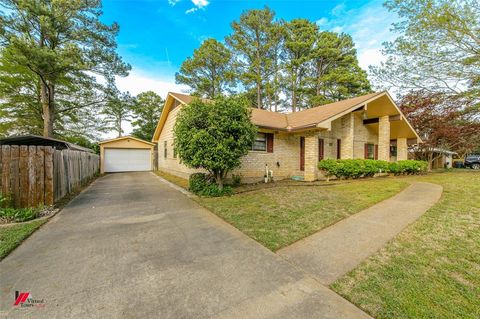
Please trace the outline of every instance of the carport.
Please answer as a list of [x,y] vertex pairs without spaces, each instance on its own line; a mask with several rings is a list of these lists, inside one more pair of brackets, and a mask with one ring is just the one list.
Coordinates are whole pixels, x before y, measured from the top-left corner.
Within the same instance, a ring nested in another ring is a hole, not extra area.
[[154,143],[149,142],[130,136],[126,136],[100,142],[100,163],[101,173],[139,171],[148,171],[152,170],[153,155]]

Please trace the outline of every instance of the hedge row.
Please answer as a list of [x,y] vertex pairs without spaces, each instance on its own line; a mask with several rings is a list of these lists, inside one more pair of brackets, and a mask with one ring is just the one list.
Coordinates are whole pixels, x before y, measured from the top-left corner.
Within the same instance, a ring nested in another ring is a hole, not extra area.
[[424,161],[406,160],[395,162],[390,162],[378,160],[362,159],[344,159],[342,160],[327,159],[320,161],[318,165],[319,169],[323,171],[327,177],[334,176],[338,178],[352,178],[371,177],[378,173],[391,173],[395,175],[408,174],[418,174],[427,170],[427,163]]

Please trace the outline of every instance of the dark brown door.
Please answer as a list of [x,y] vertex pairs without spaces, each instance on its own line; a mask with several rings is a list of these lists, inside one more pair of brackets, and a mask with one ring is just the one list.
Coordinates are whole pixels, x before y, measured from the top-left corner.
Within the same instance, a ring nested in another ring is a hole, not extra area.
[[318,152],[318,160],[320,161],[324,159],[324,139],[319,139]]
[[304,137],[300,137],[300,170],[303,171],[304,171],[305,159],[305,139]]
[[337,141],[337,159],[341,159],[341,141],[339,138]]

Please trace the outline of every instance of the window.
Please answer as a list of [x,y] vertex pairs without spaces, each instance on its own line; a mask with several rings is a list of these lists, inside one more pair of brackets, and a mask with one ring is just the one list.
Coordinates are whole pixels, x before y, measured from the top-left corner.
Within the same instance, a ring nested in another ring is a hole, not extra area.
[[365,159],[375,159],[375,145],[373,144],[365,144]]
[[167,141],[164,141],[164,157],[166,160],[167,156]]
[[397,155],[397,146],[395,145],[391,145],[390,148],[390,156],[392,157],[396,157]]
[[267,134],[265,133],[258,133],[252,146],[252,150],[255,151],[266,151],[267,149]]

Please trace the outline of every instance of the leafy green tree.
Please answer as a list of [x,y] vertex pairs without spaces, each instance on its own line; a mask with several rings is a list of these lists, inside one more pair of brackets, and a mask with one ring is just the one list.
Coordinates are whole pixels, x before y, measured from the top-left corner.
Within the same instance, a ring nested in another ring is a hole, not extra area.
[[253,102],[257,108],[262,108],[266,93],[266,84],[270,81],[269,76],[273,63],[273,50],[279,38],[275,36],[277,30],[274,20],[275,13],[267,7],[261,10],[250,10],[242,13],[239,21],[232,22],[233,33],[226,38],[226,42],[232,49],[236,56],[236,66],[243,86],[249,91],[253,91],[255,98]]
[[318,28],[315,24],[305,19],[295,19],[285,24],[284,46],[285,54],[285,59],[284,66],[286,75],[284,80],[287,90],[287,94],[290,98],[292,111],[295,112],[298,108],[307,106],[309,93],[308,84],[309,74],[311,67],[311,62],[313,57],[315,41],[317,36]]
[[355,46],[351,36],[343,33],[339,34],[327,31],[318,32],[314,50],[312,54],[313,64],[312,85],[315,89],[310,101],[310,105],[315,106],[333,102],[352,97],[369,93],[372,91],[365,71],[361,69],[358,63]]
[[103,131],[107,132],[112,131],[117,132],[117,136],[121,137],[124,132],[122,126],[122,122],[126,121],[131,119],[132,111],[134,103],[133,97],[127,92],[120,92],[112,83],[107,90],[108,97],[105,106],[102,111],[103,119]]
[[163,99],[153,91],[149,91],[138,94],[132,106],[134,121],[132,122],[134,129],[132,135],[144,140],[148,141],[152,139],[154,132],[162,111],[164,103]]
[[[31,134],[42,135],[44,126],[42,105],[40,97],[40,83],[37,76],[27,68],[20,67],[14,63],[10,63],[8,59],[3,59],[0,51],[0,111],[2,115],[0,119],[0,134],[7,136],[13,134]],[[60,138],[66,136],[83,134],[94,140],[99,130],[99,123],[95,118],[105,101],[105,95],[101,85],[97,84],[91,76],[82,75],[80,76],[72,77],[56,86],[55,117],[54,122],[55,132],[54,136]]]
[[389,0],[384,3],[389,10],[398,14],[401,20],[393,25],[393,30],[400,35],[395,40],[386,44],[384,50],[387,60],[378,67],[372,67],[372,73],[378,83],[387,88],[395,88],[403,91],[424,89],[433,92],[443,92],[455,95],[460,94],[479,99],[480,91],[480,2],[472,0]]
[[189,167],[199,169],[205,169],[214,177],[219,188],[223,190],[223,182],[228,172],[239,166],[241,157],[247,154],[253,144],[257,130],[256,126],[251,123],[249,104],[247,98],[234,96],[229,98],[221,97],[211,102],[207,102],[197,99],[180,110],[174,129],[175,137],[175,149],[182,162]]
[[214,39],[206,39],[199,48],[194,50],[193,56],[186,59],[182,64],[179,72],[175,76],[177,84],[186,84],[192,88],[195,94],[207,98],[213,98],[228,91],[230,87],[234,85],[234,74],[232,70],[232,52],[221,43]]
[[[115,75],[127,75],[130,66],[123,63],[115,51],[116,45],[115,38],[119,29],[118,24],[106,25],[100,21],[101,11],[101,0],[80,1],[60,0],[54,1],[42,0],[38,1],[32,0],[17,1],[13,0],[0,0],[0,4],[7,10],[0,12],[0,39],[2,63],[7,65],[11,68],[10,73],[13,77],[20,73],[30,72],[35,79],[35,83],[38,87],[37,95],[42,108],[43,126],[43,135],[48,136],[53,136],[55,119],[59,114],[57,99],[62,89],[71,93],[71,86],[86,85],[81,91],[90,90],[95,78],[86,73],[99,75],[111,79]],[[79,101],[69,98],[67,110],[70,111],[81,105]]]

